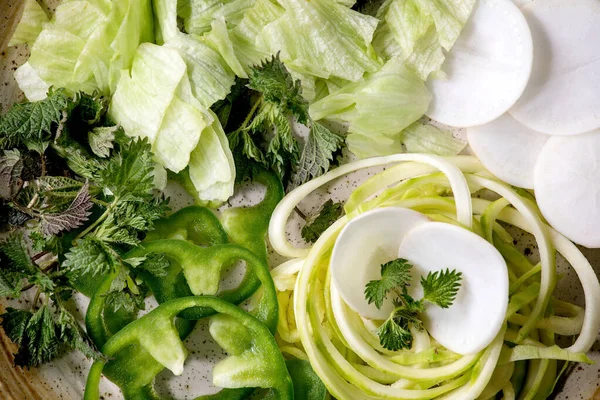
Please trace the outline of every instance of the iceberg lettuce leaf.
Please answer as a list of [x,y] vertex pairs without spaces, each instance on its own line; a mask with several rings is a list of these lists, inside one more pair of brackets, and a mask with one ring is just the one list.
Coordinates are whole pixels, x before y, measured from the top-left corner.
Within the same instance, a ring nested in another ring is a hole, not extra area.
[[280,6],[271,2],[270,0],[256,0],[253,6],[247,10],[239,24],[234,27],[230,30],[230,35],[236,55],[242,65],[244,66],[247,73],[250,71],[250,67],[254,65],[258,65],[263,61],[267,59],[274,54],[265,48],[259,48],[257,44],[257,39],[265,26],[279,18],[284,14],[285,10]]
[[122,69],[129,69],[135,52],[140,43],[154,40],[151,0],[125,0],[117,2],[111,2],[104,0],[75,0],[65,2],[59,5],[51,21],[46,23],[32,46],[29,64],[39,78],[49,86],[63,87],[72,92],[83,91],[89,93],[99,90],[106,95],[114,91]]
[[289,69],[323,78],[337,77],[352,81],[358,81],[365,72],[374,72],[380,68],[381,64],[371,45],[374,33],[379,21],[375,18],[361,14],[331,0],[281,0],[280,3],[286,11],[283,15],[264,27],[257,38],[256,45],[260,48],[268,51],[273,54],[280,53],[280,57]]
[[211,106],[217,101],[226,97],[235,81],[235,74],[221,55],[210,46],[197,38],[180,31],[177,24],[177,0],[154,0],[154,7],[158,33],[165,45],[176,50],[186,63],[193,94],[206,109]]
[[42,30],[43,24],[49,21],[48,17],[36,0],[25,0],[20,21],[11,39],[8,44],[10,46],[27,43],[28,44],[32,44]]
[[40,78],[36,71],[35,71],[27,61],[15,71],[14,76],[19,87],[23,92],[28,101],[33,102],[40,101],[46,98],[48,90],[50,86]]
[[198,197],[202,200],[213,206],[218,205],[226,201],[233,193],[236,174],[234,160],[224,131],[216,115],[211,112],[213,123],[204,129],[201,135],[198,145],[191,155],[189,167],[189,176],[195,188],[198,192]]
[[228,27],[236,26],[243,18],[247,10],[254,5],[255,0],[190,0],[184,1],[180,0],[178,3],[178,16],[183,19],[185,31],[189,34],[200,35],[210,31],[212,23],[214,19],[224,19],[227,23]]
[[327,119],[347,123],[349,133],[360,134],[366,137],[379,134],[390,136],[394,136],[420,118],[427,111],[431,99],[431,95],[420,78],[405,67],[398,60],[394,59],[388,62],[379,71],[366,75],[360,81],[348,84],[311,105],[310,110],[311,117],[316,120]]
[[416,122],[404,130],[400,135],[400,139],[407,152],[412,153],[425,153],[434,154],[442,156],[453,156],[458,154],[466,147],[466,143],[454,137],[451,131],[441,129],[432,125],[424,124]]
[[425,81],[430,74],[440,70],[445,58],[443,50],[450,51],[460,34],[472,11],[476,0],[387,0],[378,11],[377,16],[382,22],[375,33],[373,44],[379,55],[387,59],[394,57],[399,57]]
[[184,33],[178,32],[176,36],[167,42],[166,46],[177,50],[186,63],[193,94],[200,102],[203,106],[207,108],[211,106],[216,102],[226,97],[235,81],[235,73],[231,70],[226,62],[220,54],[208,45]]
[[169,46],[160,46],[146,43],[140,46],[134,58],[130,73],[125,71],[118,84],[109,109],[109,116],[123,126],[127,135],[147,137],[152,146],[153,152],[159,164],[176,173],[183,171],[189,166],[189,177],[200,200],[209,204],[220,204],[232,195],[235,176],[235,169],[231,152],[224,132],[217,117],[203,106],[193,94],[185,62],[177,50]]
[[165,115],[181,82],[186,75],[186,64],[175,50],[150,44],[143,44],[139,47],[132,64],[131,73],[125,70],[113,96],[109,110],[109,116],[123,127],[129,136],[142,137],[148,138],[150,143],[154,143]]
[[248,75],[236,55],[234,50],[234,46],[231,40],[224,18],[220,17],[213,20],[211,24],[211,31],[203,36],[202,40],[221,55],[231,70],[239,77],[244,78],[248,78]]
[[368,136],[355,133],[347,134],[346,141],[349,150],[357,157],[361,159],[378,156],[390,155],[404,152],[403,151],[402,144],[397,136],[395,139],[379,133],[372,134]]

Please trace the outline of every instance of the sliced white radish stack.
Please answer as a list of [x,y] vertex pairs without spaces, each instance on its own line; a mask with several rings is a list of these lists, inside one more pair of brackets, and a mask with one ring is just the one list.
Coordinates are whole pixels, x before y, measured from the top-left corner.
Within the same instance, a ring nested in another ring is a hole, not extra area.
[[341,232],[334,246],[330,263],[332,282],[345,302],[352,309],[364,317],[374,319],[387,319],[393,309],[392,298],[388,299],[380,309],[376,308],[374,304],[368,304],[364,296],[365,287],[369,281],[381,279],[381,265],[397,258],[397,253],[401,242],[407,233],[416,226],[430,221],[427,217],[413,210],[395,207],[388,207],[367,212],[350,221]]
[[534,62],[530,81],[522,97],[510,111],[513,116],[522,123],[537,131],[555,135],[567,135],[583,133],[600,128],[600,0],[536,0],[524,6],[522,10],[531,28],[535,50]]
[[596,131],[576,136],[562,137],[555,136],[550,139],[541,151],[535,169],[535,192],[538,205],[543,215],[552,226],[575,243],[591,248],[600,248],[600,129]]
[[470,19],[447,58],[443,70],[448,75],[447,79],[430,79],[427,84],[433,94],[433,100],[427,113],[432,119],[451,126],[466,127],[484,124],[498,118],[512,107],[524,91],[530,75],[533,56],[531,35],[526,21],[519,9],[511,0],[479,0]]
[[534,186],[534,170],[538,155],[550,136],[532,130],[517,121],[507,113],[499,118],[487,124],[467,129],[468,142],[473,152],[488,170],[502,180],[512,185],[532,190]]
[[464,355],[477,353],[490,344],[503,325],[508,304],[508,276],[506,263],[496,248],[481,237],[466,229],[446,223],[433,222],[416,227],[407,234],[399,248],[398,257],[406,259],[413,264],[412,276],[413,280],[410,287],[409,293],[416,298],[421,298],[423,293],[420,283],[421,276],[425,276],[429,273],[448,268],[462,273],[462,283],[453,305],[445,309],[429,303],[423,317],[425,326],[433,338],[450,350]]

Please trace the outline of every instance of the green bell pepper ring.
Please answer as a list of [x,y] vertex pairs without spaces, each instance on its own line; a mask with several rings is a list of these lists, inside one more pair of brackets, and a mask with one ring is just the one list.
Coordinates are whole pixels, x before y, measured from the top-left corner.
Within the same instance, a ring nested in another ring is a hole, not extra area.
[[261,168],[253,177],[253,182],[261,184],[265,187],[265,192],[263,200],[254,206],[233,208],[225,210],[221,213],[221,221],[225,230],[229,236],[231,242],[238,244],[252,251],[266,263],[267,259],[266,236],[270,219],[275,208],[284,196],[284,190],[281,181],[274,173]]
[[312,368],[310,362],[306,360],[296,359],[286,359],[286,365],[294,386],[294,399],[311,400],[323,400],[327,399],[328,393],[326,387]]
[[[219,289],[219,284],[225,268],[237,260],[244,260],[246,264],[246,273],[244,279],[237,288],[220,292],[219,297],[231,303],[238,304],[249,298],[263,283],[262,296],[255,311],[258,317],[274,332],[277,326],[278,306],[276,292],[267,266],[247,249],[234,245],[219,245],[203,248],[182,240],[172,240],[166,239],[144,243],[128,253],[127,257],[140,257],[152,252],[164,254],[176,262],[177,266],[171,266],[168,276],[159,278],[147,276],[145,280],[160,304],[176,298],[198,295],[216,295]],[[92,298],[86,314],[86,326],[91,337],[98,346],[104,344],[108,338],[134,319],[134,315],[117,315],[111,318],[106,315],[108,311],[105,307],[105,297],[116,274],[110,274]],[[179,317],[196,320],[208,316],[214,311],[203,309],[189,309]],[[108,326],[112,324],[112,329]]]
[[[128,400],[133,399],[151,400],[156,398],[152,386],[154,378],[163,368],[142,345],[132,345],[121,352],[118,357],[108,363],[104,368],[104,375],[122,389],[124,397]],[[262,285],[261,297],[256,308],[252,311],[257,318],[267,324],[271,332],[276,331],[278,312],[278,306],[275,288],[267,267],[250,251],[234,245],[213,246],[213,252],[202,254],[209,255],[214,254],[214,246],[231,252],[227,255],[221,255],[220,259],[225,261],[229,257],[238,256],[247,260],[249,266],[258,266],[253,271]],[[114,332],[109,331],[103,317],[104,299],[103,292],[100,290],[92,299],[86,318],[86,324],[92,338],[101,346]],[[244,399],[254,391],[251,387],[241,389],[225,389],[214,395],[201,397],[198,399],[225,399],[229,400]],[[187,321],[179,318],[175,321],[178,325],[179,338],[183,339],[189,334],[195,321]],[[215,312],[213,308],[193,307],[182,311],[182,316],[192,310],[203,310],[196,315],[203,317]],[[161,243],[161,246],[173,242],[193,247],[195,252],[200,249],[205,251],[212,248],[202,248],[180,240],[153,241]],[[106,282],[100,289],[110,288],[110,282]],[[140,369],[141,364],[144,368]]]
[[[270,399],[290,400],[294,398],[292,381],[287,370],[285,362],[269,329],[257,319],[236,306],[216,297],[208,296],[197,296],[177,299],[163,304],[139,319],[129,324],[107,341],[102,350],[107,356],[118,360],[128,356],[131,349],[138,346],[147,352],[162,367],[166,367],[177,375],[182,373],[187,353],[174,323],[175,317],[187,309],[194,308],[210,309],[219,314],[211,318],[210,333],[218,344],[229,353],[229,357],[216,364],[213,370],[213,383],[217,386],[227,388],[262,388],[271,390]],[[97,361],[93,365],[88,378],[84,400],[99,400],[98,384],[104,367],[104,361]],[[127,387],[121,387],[126,398],[131,399],[126,393],[136,393],[136,398],[152,399],[158,398],[152,389],[148,387],[148,376],[144,381],[130,382]],[[130,366],[139,370],[141,374],[148,369],[147,365],[139,364]]]
[[[257,311],[261,316],[261,320],[271,329],[276,329],[277,314],[277,297],[268,268],[254,253],[240,246],[229,244],[206,247],[200,247],[185,241],[164,239],[143,243],[127,254],[132,257],[139,257],[151,252],[163,254],[175,262],[181,268],[182,274],[185,278],[186,287],[182,286],[182,282],[174,281],[172,276],[176,273],[174,280],[180,275],[177,271],[171,272],[168,278],[147,278],[146,282],[154,294],[159,304],[186,295],[216,295],[219,290],[219,285],[226,268],[239,260],[246,261],[246,272],[242,281],[237,288],[220,292],[219,297],[233,304],[239,304],[255,293],[262,283],[263,287],[263,295],[258,304]],[[211,315],[212,310],[192,309],[185,312],[181,317],[191,319],[198,319]]]
[[178,211],[166,218],[159,220],[154,223],[154,230],[147,233],[145,240],[150,241],[161,239],[179,239],[186,240],[198,245],[205,246],[210,246],[218,244],[224,244],[228,242],[228,237],[219,220],[215,214],[209,209],[199,206],[189,206]]

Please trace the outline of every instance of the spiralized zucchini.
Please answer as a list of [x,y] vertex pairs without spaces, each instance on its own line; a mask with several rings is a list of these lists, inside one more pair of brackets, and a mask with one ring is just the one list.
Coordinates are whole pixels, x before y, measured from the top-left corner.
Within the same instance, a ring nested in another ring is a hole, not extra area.
[[[531,194],[513,188],[490,176],[474,157],[466,156],[446,158],[417,154],[400,154],[392,156],[367,159],[344,165],[294,190],[281,201],[270,220],[269,237],[273,248],[280,254],[291,259],[272,271],[279,292],[280,318],[277,339],[286,355],[308,359],[332,395],[340,400],[389,399],[488,399],[500,395],[506,399],[543,399],[552,392],[558,375],[557,360],[591,362],[585,354],[592,346],[600,328],[600,284],[590,264],[576,246],[545,223]],[[342,228],[357,215],[379,207],[406,207],[420,212],[435,220],[460,225],[482,236],[496,247],[507,261],[510,284],[509,303],[505,326],[489,346],[477,355],[460,356],[444,348],[425,332],[414,332],[413,349],[393,352],[382,348],[375,332],[376,324],[361,317],[346,305],[331,282],[329,264],[332,249]],[[397,164],[373,176],[354,190],[345,204],[345,214],[326,231],[311,248],[297,248],[290,243],[286,234],[286,224],[295,207],[314,190],[341,176],[360,169],[389,164]],[[579,277],[585,296],[586,309],[557,299],[553,295],[557,279],[556,270],[557,252],[566,259]],[[540,264],[534,265],[514,247],[512,235],[505,228],[508,224],[533,235],[539,250]],[[577,337],[572,345],[564,349],[556,345],[557,334]],[[483,189],[496,194],[494,201],[476,197]]]

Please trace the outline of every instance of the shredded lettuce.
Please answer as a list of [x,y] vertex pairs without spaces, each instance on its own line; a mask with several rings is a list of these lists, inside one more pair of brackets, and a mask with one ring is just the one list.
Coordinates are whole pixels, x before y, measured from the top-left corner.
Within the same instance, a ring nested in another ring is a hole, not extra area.
[[[402,142],[401,131],[422,117],[429,105],[431,96],[421,79],[406,68],[396,59],[388,61],[378,72],[367,74],[357,82],[347,84],[312,104],[310,108],[311,117],[316,120],[327,119],[347,124],[349,133],[347,143],[351,151],[360,158],[381,155],[386,155],[402,152]],[[438,147],[443,147],[449,143],[440,143]],[[418,142],[413,137],[412,142]]]
[[212,125],[208,126],[203,130],[198,145],[191,154],[189,166],[189,175],[192,182],[198,193],[198,197],[210,205],[217,205],[222,203],[233,195],[235,179],[236,174],[233,156],[229,147],[225,133],[216,115],[210,112],[213,119]]
[[[72,92],[83,91],[89,93],[98,90],[108,95],[115,90],[122,69],[129,69],[138,44],[154,40],[151,0],[127,0],[116,2],[97,0],[84,1],[74,0],[60,4],[57,8],[52,20],[44,25],[31,48],[31,56],[26,67],[16,75],[17,82],[23,91],[39,98],[39,91],[33,91],[32,87],[39,88],[43,86],[39,81],[43,81],[48,86],[62,87]],[[33,86],[34,75],[37,83]]]
[[43,81],[37,73],[27,61],[15,71],[14,75],[15,79],[18,83],[19,87],[23,92],[28,100],[32,102],[39,101],[45,99],[50,85]]
[[129,136],[147,137],[152,145],[153,151],[158,162],[171,171],[179,172],[188,165],[191,153],[197,146],[201,133],[209,122],[205,110],[192,95],[184,61],[175,50],[150,44],[142,44],[137,51],[130,74],[124,72],[111,103],[109,112],[111,117],[123,127]]
[[285,10],[284,14],[264,27],[257,39],[257,47],[266,49],[273,54],[280,52],[280,59],[293,70],[323,78],[337,77],[353,81],[359,80],[365,72],[374,72],[382,66],[371,45],[372,38],[379,21],[375,18],[361,14],[331,0],[281,0],[280,3]]
[[216,116],[201,104],[193,94],[186,64],[176,49],[170,47],[151,44],[142,44],[138,49],[130,72],[125,70],[112,100],[109,110],[110,117],[123,126],[127,135],[145,137],[152,143],[153,152],[159,164],[176,173],[183,171],[189,164],[189,176],[200,200],[206,203],[217,205],[227,200],[233,193],[235,174],[233,159],[225,134]]
[[377,30],[373,44],[379,55],[387,59],[394,57],[399,57],[425,81],[430,74],[440,70],[445,58],[443,50],[450,51],[471,13],[476,1],[471,0],[387,0],[378,11],[377,17],[382,21]]
[[8,45],[11,46],[25,43],[32,44],[38,36],[42,29],[44,23],[49,21],[46,14],[36,0],[25,0],[20,21]]
[[242,78],[248,78],[248,75],[235,53],[233,44],[231,40],[230,35],[225,22],[225,18],[215,18],[211,23],[211,31],[203,36],[202,40],[221,55],[231,70],[238,76]]
[[254,4],[255,0],[190,0],[184,1],[180,0],[178,3],[178,16],[183,19],[185,31],[189,34],[201,35],[210,31],[214,19],[224,19],[230,27],[237,25],[243,18],[246,11]]
[[231,29],[230,33],[236,55],[248,73],[251,65],[258,65],[263,61],[269,58],[271,54],[267,49],[257,47],[257,39],[265,26],[281,17],[285,11],[282,7],[268,0],[256,0],[253,6],[245,12],[244,16],[238,25]]
[[350,151],[357,157],[361,159],[378,156],[390,155],[404,152],[403,151],[402,144],[399,139],[395,139],[379,133],[376,133],[368,136],[356,133],[349,133],[346,138],[346,143]]
[[165,45],[176,50],[185,62],[193,94],[206,109],[211,106],[217,101],[226,97],[235,81],[235,74],[221,54],[206,43],[180,31],[177,24],[177,0],[155,0],[154,5],[158,27],[158,35]]
[[422,124],[417,122],[411,125],[401,132],[401,140],[407,152],[436,154],[443,156],[453,156],[459,154],[466,146],[467,143],[453,137],[452,132],[438,128],[432,125]]

